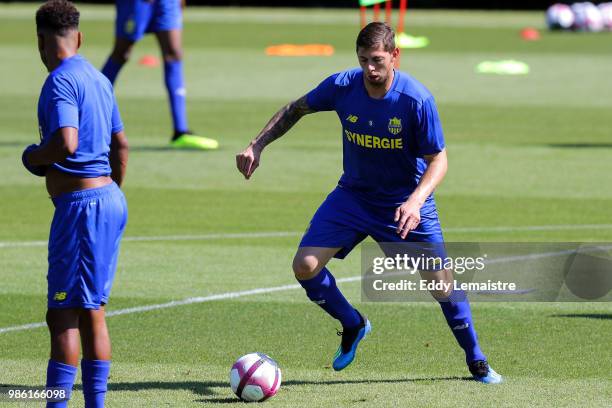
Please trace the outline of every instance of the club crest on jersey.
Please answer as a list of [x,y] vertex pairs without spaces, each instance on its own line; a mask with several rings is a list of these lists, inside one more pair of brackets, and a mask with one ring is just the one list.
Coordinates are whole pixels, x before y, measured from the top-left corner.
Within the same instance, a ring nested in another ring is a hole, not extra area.
[[388,129],[391,134],[395,135],[399,134],[402,130],[402,126],[401,119],[397,118],[398,117],[394,117],[389,120]]

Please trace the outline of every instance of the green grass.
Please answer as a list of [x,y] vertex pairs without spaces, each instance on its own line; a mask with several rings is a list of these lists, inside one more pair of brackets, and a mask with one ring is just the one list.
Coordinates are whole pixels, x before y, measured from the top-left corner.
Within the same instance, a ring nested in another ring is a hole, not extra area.
[[[126,237],[201,236],[184,240],[124,241],[109,310],[295,283],[289,268],[295,248],[314,211],[336,182],[342,168],[340,128],[334,113],[310,115],[266,151],[254,179],[246,183],[234,168],[234,157],[282,104],[307,92],[328,74],[356,65],[353,47],[358,15],[350,10],[188,9],[185,17],[186,73],[191,127],[222,142],[217,152],[177,152],[166,149],[171,126],[160,69],[138,67],[138,57],[159,53],[153,38],[147,38],[135,48],[132,62],[121,72],[116,91],[132,150],[125,190],[131,212]],[[336,325],[309,302],[299,288],[108,318],[113,342],[113,364],[107,406],[213,406],[237,401],[228,386],[228,371],[236,357],[255,350],[268,353],[280,362],[285,380],[279,395],[265,404],[272,406],[370,407],[493,406],[612,406],[612,353],[610,349],[612,307],[607,303],[477,303],[472,306],[482,346],[496,370],[506,377],[505,385],[488,387],[469,381],[462,357],[436,305],[424,303],[362,303],[357,282],[341,284],[344,291],[371,319],[375,330],[360,349],[357,362],[341,374],[330,369],[331,357],[337,346]],[[403,51],[402,68],[412,73],[435,93],[444,123],[451,168],[436,197],[448,241],[612,241],[612,116],[610,35],[544,34],[540,42],[524,43],[517,34],[522,26],[542,26],[542,13],[417,11],[408,13],[409,32],[430,37],[430,48]],[[37,54],[33,23],[34,5],[1,5],[0,10],[0,175],[0,328],[43,321],[45,310],[46,239],[53,209],[41,180],[30,176],[20,165],[21,148],[37,140],[36,101],[46,74]],[[45,328],[0,333],[0,384],[28,386],[43,385],[49,341]],[[82,6],[83,54],[99,67],[112,47],[113,10],[109,7]],[[266,58],[264,46],[284,42],[331,43],[337,50],[332,58]],[[473,68],[481,60],[515,58],[530,64],[531,74],[523,77],[481,76]],[[330,268],[338,278],[356,276],[361,266],[358,249],[346,261],[333,261]],[[280,237],[222,236],[229,233],[286,232]],[[536,230],[496,230],[492,227],[551,226],[565,227]],[[83,406],[80,380],[71,406]]]

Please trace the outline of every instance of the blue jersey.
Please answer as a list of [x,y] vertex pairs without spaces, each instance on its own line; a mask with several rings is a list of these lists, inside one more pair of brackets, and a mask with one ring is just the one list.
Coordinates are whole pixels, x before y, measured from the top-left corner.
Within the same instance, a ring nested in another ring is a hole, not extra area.
[[79,54],[62,61],[60,65],[50,73],[44,84],[39,98],[38,109],[39,128],[41,136],[41,144],[48,143],[51,138],[61,127],[72,127],[78,129],[78,147],[75,153],[59,163],[55,163],[51,166],[58,170],[78,177],[89,178],[110,175],[109,153],[112,134],[121,131],[123,127],[111,85],[107,78]]
[[[342,124],[343,152],[343,174],[339,181],[339,186],[349,190],[371,204],[385,206],[396,206],[404,202],[415,189],[427,166],[423,156],[438,153],[444,149],[444,138],[438,113],[433,97],[423,85],[407,74],[397,71],[390,89],[382,99],[374,99],[369,96],[365,87],[362,69],[358,68],[331,75],[307,95],[307,104],[313,109],[319,111],[336,111]],[[421,209],[421,214],[428,214],[436,209],[431,195]]]

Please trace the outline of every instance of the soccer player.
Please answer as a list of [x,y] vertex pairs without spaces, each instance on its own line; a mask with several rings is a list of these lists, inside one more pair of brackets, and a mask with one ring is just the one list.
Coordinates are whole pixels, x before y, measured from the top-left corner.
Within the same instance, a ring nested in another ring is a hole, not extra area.
[[66,407],[75,380],[81,345],[83,353],[81,364],[83,391],[86,407],[103,407],[111,361],[111,347],[105,319],[105,306],[108,301],[116,267],[120,241],[127,221],[127,208],[125,198],[119,187],[124,179],[128,157],[128,147],[111,82],[77,52],[83,39],[78,27],[80,14],[73,4],[65,0],[50,0],[41,6],[36,13],[38,45],[41,59],[49,73],[42,88],[38,105],[40,144],[27,146],[22,156],[23,165],[36,176],[46,177],[46,187],[55,207],[48,245],[48,308],[46,317],[51,339],[51,348],[46,385],[64,390],[67,398],[63,401],[48,401],[47,407]]
[[[333,368],[339,372],[353,361],[358,344],[371,330],[371,323],[347,301],[336,285],[335,279],[326,266],[332,257],[343,259],[367,235],[379,242],[416,242],[443,243],[443,238],[432,194],[447,172],[447,159],[442,129],[434,99],[426,88],[409,75],[393,69],[399,54],[393,29],[384,23],[374,22],[363,28],[357,37],[356,49],[360,67],[331,75],[312,91],[278,111],[254,140],[236,158],[238,170],[249,180],[260,163],[260,156],[266,146],[283,135],[304,115],[319,111],[336,111],[343,127],[343,174],[335,190],[331,192],[316,212],[294,258],[293,269],[296,277],[305,290],[308,297],[343,325],[341,344],[333,360]],[[484,383],[501,383],[501,377],[490,368],[479,346],[466,296],[462,291],[443,292],[431,292],[439,303],[450,328],[464,351],[469,369],[475,379]],[[448,282],[452,277],[451,270],[421,271],[427,280]]]
[[138,41],[147,33],[152,32],[156,35],[161,51],[164,62],[164,75],[171,111],[174,128],[174,133],[171,140],[171,146],[177,148],[210,150],[218,148],[218,142],[213,139],[195,135],[189,130],[186,109],[186,90],[184,84],[182,38],[182,10],[185,0],[116,0],[115,40],[113,49],[102,70],[103,74],[114,84],[120,70],[128,60],[134,45]]

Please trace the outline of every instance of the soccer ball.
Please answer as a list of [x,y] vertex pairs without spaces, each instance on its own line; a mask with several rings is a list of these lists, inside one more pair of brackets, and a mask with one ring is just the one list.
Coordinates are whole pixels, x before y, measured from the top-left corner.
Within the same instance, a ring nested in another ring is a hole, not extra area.
[[232,367],[230,373],[230,385],[232,390],[238,397],[244,401],[253,402],[263,401],[275,395],[280,387],[281,383],[281,371],[276,362],[268,356],[262,353],[250,353],[239,358]]
[[607,2],[609,3],[603,3],[599,5],[599,8],[601,13],[604,26],[607,30],[612,30],[612,2]]
[[547,11],[546,18],[549,29],[554,30],[567,30],[572,28],[575,22],[574,13],[571,7],[565,4],[556,3],[549,7]]
[[604,24],[602,14],[599,8],[590,2],[574,3],[572,7],[575,17],[575,22],[574,26],[577,30],[584,31],[598,32],[603,30]]

